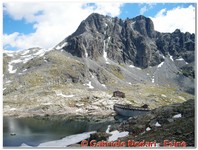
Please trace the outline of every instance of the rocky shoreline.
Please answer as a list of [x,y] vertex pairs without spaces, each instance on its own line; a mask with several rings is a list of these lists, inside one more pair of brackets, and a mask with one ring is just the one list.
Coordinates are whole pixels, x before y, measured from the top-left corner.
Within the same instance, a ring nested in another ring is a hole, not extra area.
[[[111,130],[117,130],[120,132],[126,131],[129,132],[128,136],[120,138],[115,141],[120,141],[130,144],[127,142],[132,141],[132,145],[124,145],[130,147],[141,147],[145,146],[152,147],[150,146],[159,147],[157,146],[164,147],[195,147],[195,108],[194,101],[195,100],[191,99],[183,103],[178,103],[167,106],[162,107],[155,109],[148,113],[144,115],[134,117],[130,117],[128,120],[124,121],[119,125],[112,126]],[[155,145],[144,145],[149,142],[155,141]],[[99,137],[97,141],[100,141],[102,133],[97,133]],[[105,136],[103,136],[103,140],[107,140],[108,138],[105,139]]]
[[26,108],[22,107],[18,105],[18,106],[13,107],[9,105],[4,104],[4,116],[25,117],[30,117],[39,116],[43,117],[54,116],[58,116],[58,115],[62,116],[66,115],[67,116],[99,116],[103,117],[114,116],[115,114],[114,110],[113,109],[113,105],[116,103],[125,103],[128,101],[125,99],[114,97],[109,97],[111,96],[107,97],[92,97],[90,101],[90,97],[86,97],[81,99],[82,100],[77,100],[77,98],[64,98],[66,99],[70,99],[67,104],[62,103],[58,102],[52,103],[53,102],[43,103],[39,102],[37,105],[39,106],[34,106],[34,104],[30,106],[25,106],[29,108]]

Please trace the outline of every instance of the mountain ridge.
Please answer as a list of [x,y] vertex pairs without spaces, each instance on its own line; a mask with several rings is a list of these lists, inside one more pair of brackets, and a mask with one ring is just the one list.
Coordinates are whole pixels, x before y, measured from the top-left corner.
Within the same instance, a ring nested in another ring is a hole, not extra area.
[[[176,59],[182,56],[187,62],[191,62],[195,59],[193,58],[194,52],[194,34],[186,33],[181,33],[179,29],[177,29],[172,33],[161,33],[154,30],[154,25],[151,19],[145,17],[141,15],[131,19],[122,20],[116,17],[112,18],[108,16],[105,16],[94,13],[89,16],[83,21],[81,23],[75,32],[71,35],[65,38],[62,42],[68,43],[62,47],[63,49],[75,56],[80,57],[89,57],[92,59],[96,60],[100,57],[106,57],[110,59],[119,63],[131,64],[138,67],[142,68],[146,68],[149,66],[154,66],[160,64],[164,60],[163,57],[168,55],[168,54],[172,55]],[[179,52],[181,48],[182,52]],[[187,58],[190,57],[190,59]]]

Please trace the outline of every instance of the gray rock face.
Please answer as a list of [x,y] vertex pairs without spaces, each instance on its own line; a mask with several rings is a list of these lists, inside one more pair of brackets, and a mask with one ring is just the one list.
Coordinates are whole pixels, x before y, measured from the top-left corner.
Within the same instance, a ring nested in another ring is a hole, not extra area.
[[[171,55],[175,58],[183,57],[186,62],[190,63],[194,61],[195,41],[194,43],[195,35],[193,34],[180,32],[180,30],[176,30],[172,33],[161,33],[154,30],[154,25],[151,19],[145,17],[141,15],[131,19],[122,20],[116,17],[112,18],[108,16],[104,16],[99,14],[94,13],[88,16],[86,20],[82,21],[77,30],[63,41],[60,43],[68,43],[62,48],[73,55],[80,57],[88,57],[94,60],[98,60],[100,57],[106,57],[109,59],[119,63],[131,64],[138,67],[145,68],[149,66],[154,66],[159,64],[164,60],[164,56]],[[105,51],[108,54],[105,56]]]
[[177,29],[172,33],[159,33],[159,35],[156,41],[156,44],[157,46],[165,56],[169,53],[169,54],[173,56],[173,58],[177,58],[182,57],[185,61],[189,63],[194,62],[195,41],[195,35],[187,32],[186,33],[182,33],[179,29]]

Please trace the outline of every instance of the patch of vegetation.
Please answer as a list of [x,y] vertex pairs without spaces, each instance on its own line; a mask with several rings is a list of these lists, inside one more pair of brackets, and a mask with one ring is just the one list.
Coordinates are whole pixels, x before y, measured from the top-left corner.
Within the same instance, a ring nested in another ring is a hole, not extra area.
[[126,68],[126,65],[123,63],[119,64],[121,67]]
[[54,78],[60,80],[60,82],[64,83],[68,81],[68,80],[72,80],[70,81],[76,83],[79,81],[82,81],[84,76],[85,76],[85,68],[84,64],[74,59],[70,58],[64,54],[60,52],[54,51],[55,52],[48,53],[48,55],[46,57],[47,61],[48,61],[53,64],[49,67],[51,68],[45,71],[48,72],[49,78]]
[[34,68],[39,69],[37,68],[41,66],[45,63],[43,58],[39,57],[39,58],[32,59],[26,63],[22,66],[22,69],[27,69]]
[[131,102],[134,106],[141,106],[144,104],[149,104],[149,108],[153,109],[158,107],[161,106],[168,105],[174,103],[179,103],[183,102],[188,99],[194,98],[194,96],[184,92],[177,92],[177,89],[173,87],[164,86],[160,86],[149,84],[151,85],[141,84],[136,84],[132,86],[122,87],[119,88],[121,91],[125,93],[126,97],[127,100]]
[[67,104],[67,106],[72,107],[76,107],[76,102],[74,101],[68,101]]
[[101,67],[102,68],[98,68],[96,75],[97,75],[97,78],[100,83],[112,86],[116,86],[117,78],[116,80],[116,76],[115,78],[111,72],[109,72],[103,68]]
[[108,83],[110,78],[108,78],[108,75],[106,71],[104,71],[106,70],[102,68],[98,68],[97,73],[96,73],[98,81],[101,83],[106,83],[104,84]]
[[123,75],[120,67],[113,65],[108,65],[108,70],[110,70],[110,72],[118,78],[122,80],[124,80],[124,76]]
[[30,86],[41,86],[44,82],[45,80],[43,74],[40,72],[38,72],[34,71],[36,72],[32,72],[28,74],[27,73],[24,77],[23,75],[23,80]]

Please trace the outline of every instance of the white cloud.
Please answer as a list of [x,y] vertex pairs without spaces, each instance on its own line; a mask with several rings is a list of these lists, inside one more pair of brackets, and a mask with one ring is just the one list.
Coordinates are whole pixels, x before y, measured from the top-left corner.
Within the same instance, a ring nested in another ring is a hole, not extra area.
[[148,10],[146,6],[142,7],[140,10],[140,14],[142,15]]
[[96,9],[97,10],[93,11],[104,15],[117,16],[121,13],[120,9],[122,5],[122,3],[118,3],[114,2],[115,3],[96,3]]
[[164,8],[165,9],[161,9],[157,14],[155,17],[156,18],[167,15],[165,14],[167,10]]
[[[140,10],[140,15],[143,15],[146,11],[147,13],[150,9],[154,8],[152,7],[156,5],[156,3],[150,3],[144,4],[146,3],[140,3],[139,7],[140,6],[141,7]],[[143,7],[141,6],[144,5]]]
[[33,23],[33,28],[34,26],[35,31],[34,33],[26,34],[27,35],[21,34],[16,32],[11,34],[3,34],[3,44],[4,48],[9,46],[14,47],[18,49],[24,49],[37,46],[45,48],[49,48],[54,46],[64,39],[67,36],[73,33],[77,28],[82,20],[83,20],[89,15],[94,12],[96,12],[105,15],[116,16],[120,14],[120,9],[123,3],[95,3],[91,5],[90,4],[80,3],[81,2],[76,3],[72,2],[72,3],[65,2],[59,3],[55,2],[47,3],[43,2],[37,3],[14,3],[8,2],[10,3],[4,3],[4,9],[3,7],[4,12],[11,16],[15,20],[20,20],[24,19],[28,23]]
[[191,4],[189,7],[185,8],[181,7],[177,7],[171,10],[169,10],[163,9],[156,14],[155,17],[150,17],[153,21],[154,22],[155,30],[162,32],[173,32],[176,30],[174,29],[179,29],[183,32],[186,32],[195,33],[195,6],[194,8]]
[[3,37],[3,43],[8,43],[4,45],[5,50],[6,49],[9,49],[10,46],[15,47],[27,47],[31,48],[29,47],[31,42],[32,43],[34,42],[29,40],[31,40],[31,36],[29,35],[24,35],[17,32],[14,32],[14,33],[7,35],[9,34],[4,34]]

